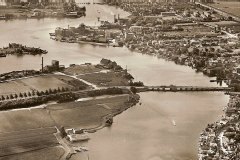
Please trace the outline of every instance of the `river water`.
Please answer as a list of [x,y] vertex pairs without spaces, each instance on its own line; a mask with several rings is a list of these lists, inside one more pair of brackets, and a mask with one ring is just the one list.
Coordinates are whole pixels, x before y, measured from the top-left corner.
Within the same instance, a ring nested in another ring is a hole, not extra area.
[[[190,160],[197,159],[197,143],[201,130],[205,128],[207,124],[215,121],[221,117],[223,107],[227,104],[229,97],[222,93],[204,92],[186,93],[188,92],[174,93],[140,93],[142,105],[135,106],[114,118],[114,125],[110,128],[105,128],[91,135],[91,139],[86,145],[89,147],[90,151],[83,155],[83,159],[100,160],[131,160],[135,159],[142,160]],[[59,20],[55,19],[28,20],[0,21],[0,42],[1,46],[5,46],[11,42],[21,43],[30,46],[40,47],[49,51],[48,55],[43,55],[45,64],[50,64],[53,59],[59,60],[61,64],[68,66],[73,63],[78,64],[87,62],[98,63],[103,58],[108,58],[117,61],[120,65],[128,67],[129,71],[135,77],[137,81],[143,81],[147,85],[168,85],[172,84],[179,85],[189,85],[218,86],[214,83],[210,83],[209,78],[200,73],[196,73],[191,68],[184,66],[180,66],[170,62],[155,57],[132,52],[125,48],[102,47],[83,44],[74,44],[62,43],[51,40],[48,33],[53,32],[56,27],[61,27],[76,26],[83,22],[88,25],[97,25],[97,15],[103,20],[113,21],[113,14],[119,14],[126,17],[129,14],[113,7],[98,5],[87,5],[87,16],[79,19],[63,19]],[[0,73],[16,70],[29,69],[40,69],[41,65],[41,56],[23,56],[19,57],[13,56],[9,56],[5,58],[0,58]]]

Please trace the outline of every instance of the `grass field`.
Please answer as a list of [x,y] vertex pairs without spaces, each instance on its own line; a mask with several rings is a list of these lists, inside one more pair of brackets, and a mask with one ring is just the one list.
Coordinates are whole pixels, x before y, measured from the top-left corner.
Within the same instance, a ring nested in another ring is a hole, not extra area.
[[6,111],[0,112],[0,133],[22,131],[20,130],[34,129],[44,127],[51,127],[55,125],[51,118],[50,118],[48,114],[45,110],[38,108],[40,109],[34,109],[28,110],[26,109],[22,110],[10,111]]
[[56,147],[50,147],[33,151],[24,153],[22,153],[14,155],[2,157],[2,159],[0,156],[0,160],[59,160],[64,153],[65,152],[63,148],[59,146],[54,146]]
[[35,150],[49,147],[59,145],[59,144],[56,138],[52,133],[56,133],[56,129],[54,128],[39,128],[37,129],[25,130],[8,133],[0,133],[0,157],[21,153],[27,152]]
[[73,102],[60,104],[52,105],[47,107],[51,115],[51,116],[58,125],[66,126],[64,127],[69,128],[74,127],[83,128],[89,128],[98,126],[101,122],[103,117],[111,113],[124,109],[128,107],[125,103],[128,99],[128,95],[122,95],[120,96],[114,97],[101,99],[97,99],[88,101]]
[[113,114],[117,112],[122,111],[128,108],[130,104],[127,104],[128,99],[128,95],[120,95],[118,96],[109,96],[103,97],[96,99],[84,101],[64,103],[60,104],[55,104],[47,106],[46,109],[38,108],[9,111],[0,112],[0,121],[3,123],[0,123],[0,160],[13,160],[23,160],[28,159],[33,160],[38,159],[45,160],[54,160],[60,158],[64,153],[64,149],[55,146],[60,146],[56,138],[53,134],[57,131],[54,126],[63,126],[66,128],[92,128],[100,126],[102,123],[103,117],[109,114]]
[[217,3],[211,4],[209,5],[211,6],[219,9],[228,13],[238,16],[240,16],[240,2],[231,2],[221,1],[217,1]]
[[108,72],[106,73],[98,73],[82,75],[78,76],[80,78],[88,82],[92,83],[96,85],[103,86],[124,86],[129,85],[128,80],[124,77],[124,73],[120,72]]
[[71,75],[87,74],[101,71],[101,69],[97,68],[93,65],[74,65],[76,66],[69,67],[64,70],[64,73]]
[[[28,78],[14,80],[12,81],[1,83],[0,84],[0,95],[3,95],[18,94],[21,92],[31,92],[32,90],[39,91],[45,91],[51,88],[52,89],[57,89],[58,87],[63,88],[61,87],[69,88],[73,88],[74,86],[70,84],[67,83],[67,81],[72,81],[76,79],[69,77],[61,75],[43,75],[45,76],[40,76]],[[83,84],[80,80],[78,84]]]

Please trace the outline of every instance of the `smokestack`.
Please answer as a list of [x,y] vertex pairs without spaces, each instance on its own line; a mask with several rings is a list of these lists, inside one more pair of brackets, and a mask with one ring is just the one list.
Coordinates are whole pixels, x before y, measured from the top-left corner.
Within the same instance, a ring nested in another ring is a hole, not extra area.
[[43,64],[44,66],[43,61],[43,56],[42,58],[42,65],[41,63],[42,67],[42,73],[43,71]]
[[114,23],[116,23],[117,22],[116,15],[114,15]]

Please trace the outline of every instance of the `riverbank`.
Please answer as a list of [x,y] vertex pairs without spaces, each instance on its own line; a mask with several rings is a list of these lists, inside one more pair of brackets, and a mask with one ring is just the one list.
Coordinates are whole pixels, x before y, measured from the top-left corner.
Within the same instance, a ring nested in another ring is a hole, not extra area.
[[[84,144],[89,150],[85,155],[89,154],[89,159],[103,160],[110,159],[122,160],[123,159],[136,159],[143,160],[155,158],[167,160],[178,159],[197,159],[197,143],[200,132],[210,122],[214,122],[222,114],[221,109],[223,104],[227,103],[227,96],[222,93],[205,92],[203,93],[156,93],[151,92],[147,93],[141,93],[141,106],[133,107],[116,117],[111,128],[105,128],[95,133],[90,135],[91,140]],[[76,64],[88,62],[95,64],[99,63],[102,57],[116,61],[125,68],[127,68],[136,79],[144,82],[148,85],[169,85],[173,84],[178,85],[208,86],[217,87],[216,83],[209,83],[210,78],[194,71],[190,68],[184,66],[176,65],[172,62],[163,60],[153,56],[138,54],[130,51],[126,48],[101,47],[97,46],[62,43],[50,40],[48,35],[58,26],[65,28],[69,25],[76,26],[83,22],[89,25],[94,25],[97,20],[96,16],[99,15],[95,10],[101,11],[101,18],[105,20],[112,21],[113,17],[111,13],[118,14],[122,17],[129,14],[115,7],[103,6],[95,6],[89,5],[87,17],[79,19],[64,19],[60,20],[52,19],[47,19],[37,20],[33,19],[25,21],[19,20],[6,22],[0,21],[1,31],[1,43],[5,45],[9,42],[15,41],[19,43],[23,43],[29,46],[37,45],[49,51],[49,54],[44,55],[44,64],[51,64],[51,60],[57,58],[62,65]],[[41,65],[41,56],[25,56],[21,57],[9,56],[5,59],[1,59],[0,68],[0,73],[10,72],[14,70],[39,69]],[[175,127],[172,123],[173,118],[176,123]],[[14,35],[19,35],[20,40]],[[81,158],[87,160],[87,156]],[[30,111],[24,114],[31,114]],[[14,66],[8,64],[16,64]],[[172,147],[172,150],[167,149]]]
[[209,124],[205,130],[201,133],[201,135],[199,143],[199,159],[201,160],[211,157],[209,158],[222,159],[238,159],[240,158],[239,149],[239,130],[240,132],[239,123],[239,119],[240,117],[239,112],[240,96],[237,94],[232,93],[234,94],[230,94],[230,99],[228,104],[224,109],[224,114],[221,119],[216,122],[212,124]]
[[[59,131],[62,125],[65,128],[79,128],[84,129],[88,132],[92,132],[105,126],[105,117],[110,115],[115,116],[138,102],[139,97],[134,98],[132,99],[128,97],[132,95],[123,95],[121,96],[105,97],[84,101],[73,102],[58,104],[50,104],[43,108],[35,108],[7,111],[1,112],[1,119],[9,120],[7,124],[2,124],[0,127],[1,134],[1,138],[3,138],[10,134],[15,137],[12,139],[8,139],[8,144],[10,143],[13,145],[1,145],[0,159],[4,153],[4,158],[9,159],[16,156],[21,157],[26,157],[23,153],[28,151],[32,155],[40,154],[43,148],[46,148],[58,146],[57,139],[51,134],[56,133],[56,129],[52,129],[48,132],[49,127],[53,128],[56,126]],[[39,132],[38,128],[41,128],[41,132],[43,132],[48,136],[44,136],[41,133],[41,142],[38,141],[39,135],[34,134]],[[73,144],[65,140],[70,148],[78,146],[82,146],[77,143]],[[45,157],[50,157],[54,152],[46,152]],[[5,152],[5,150],[12,150],[10,153]],[[12,120],[16,119],[16,118],[20,119],[17,122]],[[12,134],[17,132],[18,136],[15,136]],[[31,147],[23,147],[26,146],[31,144]],[[13,150],[16,146],[18,149]],[[21,141],[22,138],[25,141]]]
[[6,57],[8,55],[15,55],[19,56],[28,55],[41,55],[49,53],[47,51],[40,48],[30,47],[25,46],[21,44],[13,43],[8,43],[10,44],[6,47],[0,48],[0,57]]
[[[82,147],[77,143],[70,143],[68,137],[73,135],[68,133],[66,136],[62,136],[65,131],[67,134],[67,129],[84,129],[84,132],[91,133],[103,128],[112,125],[113,117],[121,113],[125,110],[137,104],[140,98],[138,95],[134,94],[127,88],[119,88],[115,87],[116,83],[109,85],[108,84],[103,87],[95,88],[95,85],[100,85],[88,79],[83,81],[84,77],[78,78],[78,76],[91,75],[102,73],[107,75],[109,71],[113,75],[108,75],[109,79],[105,79],[106,82],[110,82],[113,76],[115,80],[120,79],[126,80],[126,85],[130,86],[126,76],[131,75],[125,71],[115,62],[105,59],[103,59],[99,65],[92,65],[88,63],[81,65],[72,64],[61,72],[51,73],[28,77],[22,77],[18,79],[13,79],[0,83],[1,92],[0,109],[5,111],[0,112],[2,120],[9,122],[0,125],[0,139],[7,139],[7,143],[12,145],[1,145],[0,158],[4,157],[10,159],[16,155],[20,157],[30,156],[22,153],[29,152],[31,156],[35,157],[38,152],[40,157],[42,150],[51,147],[55,148],[52,153],[45,153],[50,154],[55,153],[59,155],[62,151],[56,148],[60,145],[65,146],[65,153],[61,159],[68,158],[72,154],[76,154],[79,147]],[[122,72],[123,76],[114,76]],[[77,133],[73,136],[83,136]],[[122,86],[121,80],[117,85]],[[41,137],[40,139],[38,134],[40,132]],[[66,144],[70,150],[66,149]],[[44,155],[50,157],[53,155]],[[19,121],[15,122],[16,118]],[[80,139],[79,141],[85,141]]]
[[[54,18],[79,18],[86,15],[85,13],[87,8],[83,7],[79,7],[75,2],[66,2],[56,3],[54,2],[50,4],[49,2],[42,3],[34,2],[36,3],[28,2],[21,2],[23,3],[17,2],[7,2],[9,3],[5,5],[7,6],[0,6],[0,20],[7,20],[5,21],[16,19],[33,19]],[[15,4],[10,4],[13,3]]]

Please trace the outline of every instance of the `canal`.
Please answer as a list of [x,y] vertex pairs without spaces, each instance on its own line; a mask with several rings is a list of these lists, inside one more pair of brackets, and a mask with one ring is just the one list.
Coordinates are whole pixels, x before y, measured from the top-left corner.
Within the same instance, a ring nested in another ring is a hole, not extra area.
[[[197,143],[201,130],[205,128],[207,124],[216,121],[223,114],[222,110],[228,101],[228,97],[222,93],[212,92],[189,93],[185,92],[177,93],[140,93],[142,105],[135,106],[114,118],[114,125],[110,128],[105,128],[91,135],[91,139],[86,145],[89,147],[90,151],[83,155],[83,159],[100,160],[130,160],[134,159],[143,160],[190,160],[197,159]],[[113,14],[119,14],[126,17],[129,14],[119,9],[102,5],[87,5],[87,16],[79,19],[52,19],[26,20],[0,21],[0,47],[8,45],[8,43],[15,42],[48,50],[48,54],[43,56],[45,65],[50,64],[53,59],[59,60],[61,64],[68,66],[70,64],[78,64],[87,62],[98,63],[102,58],[106,58],[117,61],[120,65],[128,67],[129,71],[136,78],[135,80],[144,82],[148,85],[168,85],[172,84],[179,85],[189,85],[218,86],[214,83],[209,83],[210,79],[201,73],[197,73],[189,67],[177,65],[173,63],[155,57],[132,52],[125,48],[102,47],[83,44],[71,44],[58,42],[54,41],[49,38],[49,32],[53,32],[56,27],[60,27],[77,26],[82,23],[89,25],[94,25],[98,24],[97,17],[100,16],[102,20],[108,20],[113,21]],[[8,56],[5,58],[0,58],[0,73],[16,70],[29,69],[40,69],[41,61],[41,56]]]

